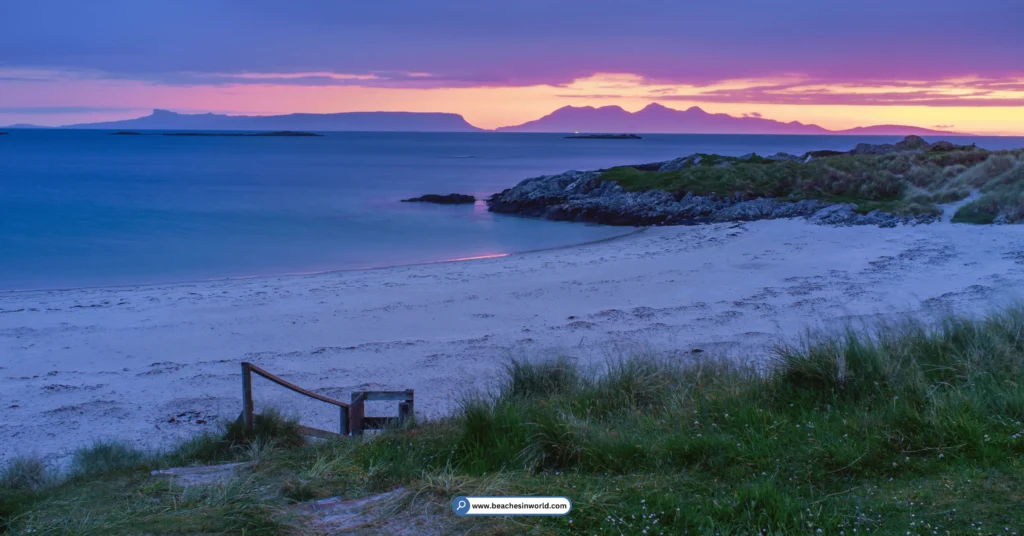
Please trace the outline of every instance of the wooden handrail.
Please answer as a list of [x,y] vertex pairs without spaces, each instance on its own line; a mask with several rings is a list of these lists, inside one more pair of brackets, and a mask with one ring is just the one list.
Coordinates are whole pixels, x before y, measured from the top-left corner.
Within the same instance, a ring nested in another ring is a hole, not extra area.
[[318,394],[305,389],[289,382],[257,366],[247,362],[242,362],[243,367],[247,367],[254,373],[279,385],[309,397],[344,408],[348,408],[349,404]]
[[[339,435],[361,435],[364,429],[381,429],[396,424],[401,425],[414,415],[414,393],[412,389],[401,391],[361,391],[352,393],[351,403],[346,403],[308,390],[291,383],[249,362],[241,362],[243,381],[243,410],[240,418],[246,432],[253,432],[255,427],[255,418],[251,377],[254,373],[274,383],[305,396],[339,407],[339,430],[338,434],[299,425],[305,434],[321,437],[333,437]],[[365,404],[369,401],[398,401],[398,417],[373,417],[365,415]]]

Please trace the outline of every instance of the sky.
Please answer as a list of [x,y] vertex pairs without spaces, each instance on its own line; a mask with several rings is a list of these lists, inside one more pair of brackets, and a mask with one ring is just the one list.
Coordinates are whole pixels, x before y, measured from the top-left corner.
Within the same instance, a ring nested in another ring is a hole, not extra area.
[[186,0],[151,2],[109,0],[36,0],[0,2],[0,124],[21,123],[54,125],[138,117],[157,107],[176,111],[261,115],[296,112],[395,111],[439,111],[459,113],[476,126],[491,128],[533,120],[562,106],[617,105],[632,111],[654,102],[682,110],[695,105],[709,111],[818,124],[835,129],[874,124],[901,124],[985,134],[1024,134],[1024,33],[1019,30],[1024,4],[1021,0],[859,0],[852,2],[817,0],[635,0],[630,2],[605,0],[391,0],[387,2],[245,0]]

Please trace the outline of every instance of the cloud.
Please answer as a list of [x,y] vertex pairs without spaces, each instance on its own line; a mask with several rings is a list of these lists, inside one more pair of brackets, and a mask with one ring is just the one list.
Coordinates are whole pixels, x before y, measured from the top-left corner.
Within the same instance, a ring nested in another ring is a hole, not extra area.
[[852,83],[810,79],[778,81],[736,80],[725,80],[709,85],[673,85],[647,86],[647,81],[635,75],[632,85],[619,83],[614,89],[596,92],[590,90],[608,87],[581,80],[570,86],[585,89],[576,93],[564,92],[561,97],[585,100],[639,98],[655,101],[681,101],[699,103],[794,105],[969,107],[991,107],[1024,106],[1024,76],[1001,79],[971,78],[930,80],[926,81],[883,80]]
[[1024,6],[1019,0],[975,0],[967,10],[962,4],[927,0],[858,0],[857,10],[840,3],[811,0],[735,0],[701,3],[653,0],[628,5],[612,0],[583,0],[492,2],[394,0],[383,4],[310,0],[299,2],[264,0],[201,2],[132,2],[121,0],[42,0],[35,2],[0,2],[0,67],[24,69],[90,70],[109,78],[165,84],[217,83],[260,83],[424,88],[564,86],[598,72],[633,72],[653,85],[713,85],[723,80],[762,79],[794,72],[814,79],[853,83],[881,80],[932,80],[971,75],[1001,79],[1020,67],[1019,52],[1024,46],[1024,34],[1017,28]]
[[104,107],[82,106],[27,106],[25,107],[0,107],[0,114],[13,115],[57,115],[87,113],[128,112],[134,112],[147,111],[149,109],[128,107]]

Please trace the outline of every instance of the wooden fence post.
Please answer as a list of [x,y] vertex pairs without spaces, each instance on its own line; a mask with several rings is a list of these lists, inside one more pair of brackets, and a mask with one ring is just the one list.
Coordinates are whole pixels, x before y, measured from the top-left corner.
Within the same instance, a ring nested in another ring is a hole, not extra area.
[[349,422],[349,407],[339,407],[340,412],[340,416],[339,423],[340,421],[339,432],[342,435],[349,435],[350,431]]
[[400,425],[405,423],[410,418],[414,416],[414,393],[411,389],[405,391],[407,396],[406,400],[399,403],[398,410],[398,421]]
[[362,435],[364,430],[365,406],[366,394],[363,392],[353,392],[351,402],[349,409],[349,425],[352,436]]
[[246,361],[241,364],[242,369],[243,389],[243,408],[242,417],[244,429],[248,434],[254,432],[254,406],[252,396],[252,388],[251,365]]

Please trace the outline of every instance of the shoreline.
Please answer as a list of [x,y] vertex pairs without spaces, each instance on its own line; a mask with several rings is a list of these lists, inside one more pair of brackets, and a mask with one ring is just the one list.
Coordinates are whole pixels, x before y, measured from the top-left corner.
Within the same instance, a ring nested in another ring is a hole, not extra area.
[[114,285],[98,285],[90,286],[0,290],[0,296],[15,294],[70,292],[86,290],[109,290],[190,285],[224,282],[314,276],[350,272],[358,272],[449,263],[465,262],[493,258],[511,257],[511,256],[581,247],[621,239],[644,232],[651,227],[636,227],[632,230],[611,237],[560,246],[505,253],[410,263],[352,268],[344,268],[305,272],[291,272],[276,274],[237,276],[217,278],[155,282],[133,283]]
[[[237,417],[239,410],[239,361],[249,361],[314,392],[344,400],[355,390],[416,389],[416,410],[425,417],[444,415],[468,393],[490,390],[495,374],[509,357],[539,358],[562,355],[597,366],[608,356],[637,352],[691,360],[695,349],[703,356],[755,361],[768,357],[771,345],[798,337],[807,330],[909,315],[933,318],[950,309],[967,315],[986,312],[1020,295],[1024,284],[1024,237],[1011,226],[973,226],[943,223],[892,228],[819,226],[793,219],[744,223],[645,228],[594,243],[467,262],[445,262],[292,277],[222,280],[193,284],[0,293],[0,354],[10,357],[0,364],[0,406],[6,414],[0,432],[7,439],[0,460],[34,452],[59,461],[76,448],[102,439],[120,439],[141,448],[163,448]],[[300,414],[305,425],[330,429],[338,418],[330,408],[258,382],[253,391],[257,407],[276,406],[286,413]]]

